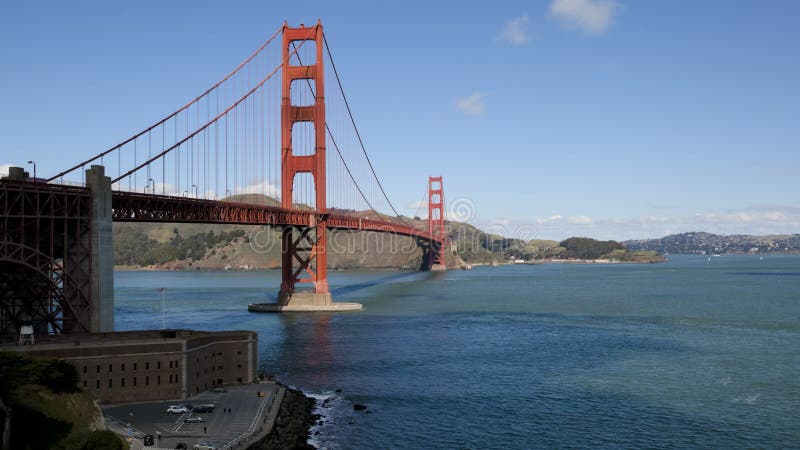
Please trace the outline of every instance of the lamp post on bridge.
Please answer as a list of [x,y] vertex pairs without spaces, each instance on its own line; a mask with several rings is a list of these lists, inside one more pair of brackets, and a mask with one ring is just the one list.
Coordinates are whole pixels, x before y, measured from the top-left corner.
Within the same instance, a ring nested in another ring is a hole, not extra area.
[[28,160],[28,164],[32,164],[33,166],[33,179],[35,183],[37,176],[37,166],[35,161],[34,160],[30,160],[29,162]]
[[192,187],[194,191],[195,195],[195,199],[197,199],[199,196],[198,189],[197,185],[194,185],[193,183]]

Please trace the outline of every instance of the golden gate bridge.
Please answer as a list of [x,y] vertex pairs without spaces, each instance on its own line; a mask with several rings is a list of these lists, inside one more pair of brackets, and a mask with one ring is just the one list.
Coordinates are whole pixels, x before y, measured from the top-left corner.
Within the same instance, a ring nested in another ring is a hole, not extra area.
[[336,310],[327,282],[327,231],[331,229],[364,230],[414,237],[424,248],[430,270],[445,269],[444,193],[441,177],[428,177],[428,223],[405,219],[392,203],[370,159],[355,120],[320,21],[315,26],[293,28],[284,23],[267,41],[224,78],[172,113],[117,144],[46,179],[30,178],[22,168],[12,168],[0,187],[0,334],[17,333],[22,322],[32,322],[39,332],[70,334],[113,330],[113,249],[111,228],[113,222],[177,222],[266,225],[282,227],[282,281],[275,310]]

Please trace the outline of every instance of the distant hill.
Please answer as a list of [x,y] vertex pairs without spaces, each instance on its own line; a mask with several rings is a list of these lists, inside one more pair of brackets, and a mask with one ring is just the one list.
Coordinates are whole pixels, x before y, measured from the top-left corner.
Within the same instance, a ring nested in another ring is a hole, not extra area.
[[605,259],[616,262],[649,263],[665,261],[663,256],[657,252],[643,250],[637,251],[626,249],[619,241],[603,241],[582,237],[572,237],[560,242],[547,240],[533,240],[526,242],[519,242],[507,249],[506,253],[516,259],[522,259],[526,261],[549,260],[566,260],[575,259],[584,261],[591,260]]
[[[281,263],[280,229],[276,227],[207,224],[129,223],[114,223],[115,265],[122,268],[189,269],[218,270],[223,269],[242,270],[279,268]],[[446,225],[455,252],[446,252],[447,267],[459,267],[467,263],[500,263],[516,259],[532,260],[551,259],[593,259],[606,258],[622,262],[652,262],[664,259],[654,252],[640,252],[628,251],[617,241],[598,241],[586,238],[571,238],[561,242],[541,240],[526,240],[507,238],[486,232],[467,223],[447,221]],[[332,230],[329,234],[328,269],[351,268],[388,269],[417,269],[423,265],[423,252],[414,238],[375,232]],[[227,201],[275,206],[280,203],[274,198],[259,194],[246,194],[227,197]],[[382,220],[410,223],[422,228],[427,227],[427,221],[419,218],[397,217],[377,215]],[[375,212],[331,209],[331,213],[339,213],[376,218]],[[308,209],[307,204],[295,206]]]
[[733,254],[756,253],[800,253],[800,234],[755,236],[751,235],[719,235],[703,232],[691,232],[671,235],[658,239],[632,240],[623,242],[624,246],[631,250],[647,250],[672,254]]

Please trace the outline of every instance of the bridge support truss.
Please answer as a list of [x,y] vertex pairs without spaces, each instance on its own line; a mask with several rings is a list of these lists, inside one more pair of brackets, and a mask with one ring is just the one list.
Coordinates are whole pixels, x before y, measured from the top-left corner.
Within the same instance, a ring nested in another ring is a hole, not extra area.
[[109,178],[104,176],[102,167],[94,166],[86,172],[89,189],[48,184],[30,179],[24,169],[12,167],[9,176],[0,182],[0,335],[16,335],[22,325],[31,324],[37,334],[83,333],[113,330],[113,252],[111,241],[111,191]]

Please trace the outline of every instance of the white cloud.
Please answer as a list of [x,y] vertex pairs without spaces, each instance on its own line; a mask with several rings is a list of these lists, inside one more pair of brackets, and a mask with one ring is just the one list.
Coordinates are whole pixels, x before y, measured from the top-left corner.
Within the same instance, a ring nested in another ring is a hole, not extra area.
[[588,33],[602,33],[608,29],[619,6],[614,0],[553,0],[549,9],[550,16],[558,19],[571,28],[578,28]]
[[476,92],[466,97],[458,99],[456,105],[458,109],[467,115],[479,115],[485,112],[484,94]]
[[561,215],[555,215],[545,218],[537,218],[535,222],[541,225],[552,224],[562,224],[592,226],[595,222],[592,218],[584,215],[581,216],[565,217]]
[[262,181],[260,182],[252,183],[236,191],[237,194],[262,194],[272,197],[276,199],[280,199],[280,193],[277,186],[266,181]]
[[530,41],[530,37],[528,27],[530,21],[528,15],[525,15],[509,20],[505,25],[499,36],[501,39],[516,45],[523,45]]
[[9,168],[13,165],[9,164],[0,164],[0,178],[3,177],[7,176],[9,172]]

